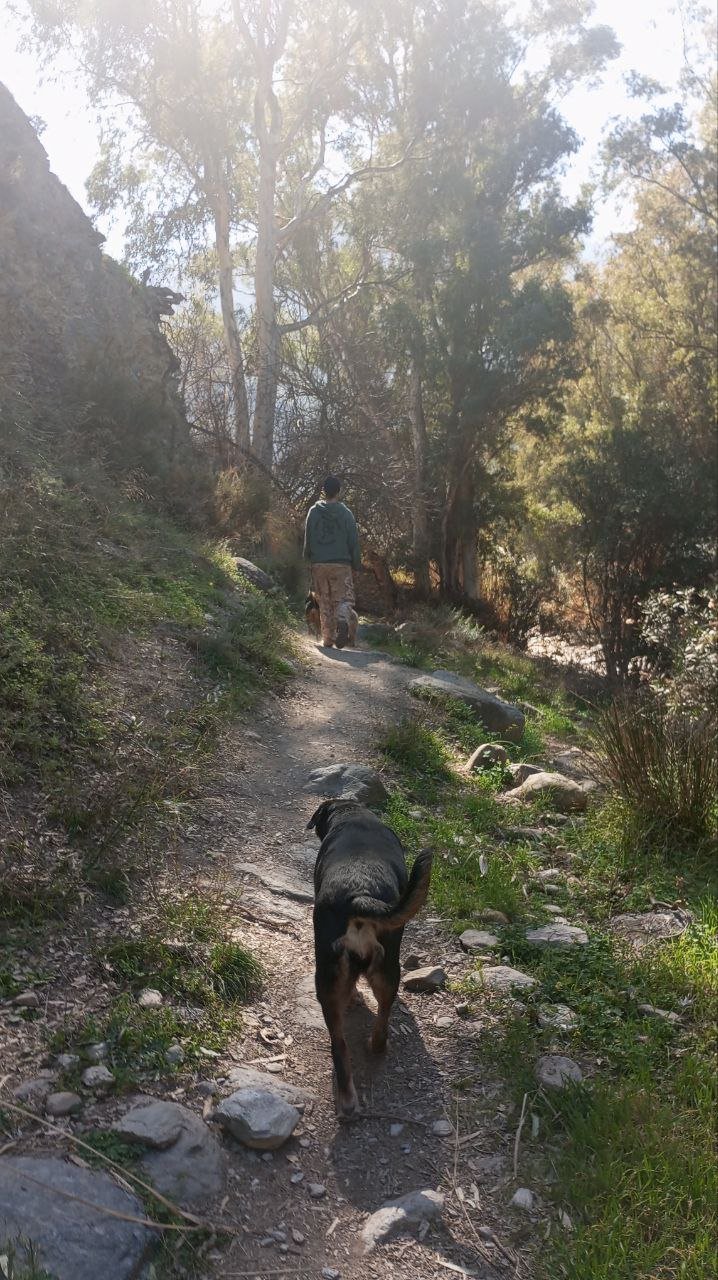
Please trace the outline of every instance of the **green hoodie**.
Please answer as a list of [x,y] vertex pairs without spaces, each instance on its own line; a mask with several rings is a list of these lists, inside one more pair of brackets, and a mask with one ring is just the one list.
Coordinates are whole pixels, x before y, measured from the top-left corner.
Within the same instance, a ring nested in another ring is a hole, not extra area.
[[356,524],[353,514],[345,504],[336,500],[332,501],[320,500],[311,507],[306,519],[304,546],[304,557],[314,563],[337,563],[350,564],[355,569],[359,569],[361,562],[358,536]]

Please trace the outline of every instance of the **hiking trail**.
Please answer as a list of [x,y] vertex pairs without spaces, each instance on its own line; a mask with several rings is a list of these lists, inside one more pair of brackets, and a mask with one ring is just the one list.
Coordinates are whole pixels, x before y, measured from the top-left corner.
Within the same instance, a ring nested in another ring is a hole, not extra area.
[[[204,805],[214,833],[208,853],[242,889],[236,933],[263,962],[267,978],[259,1000],[245,1010],[242,1036],[229,1050],[236,1064],[267,1072],[315,1094],[293,1138],[280,1150],[262,1155],[231,1142],[228,1197],[220,1220],[244,1229],[231,1244],[212,1253],[215,1277],[313,1274],[350,1280],[391,1275],[400,1280],[428,1280],[449,1275],[530,1277],[530,1268],[502,1243],[516,1125],[499,1080],[477,1074],[475,1046],[483,1031],[481,1017],[467,1020],[455,1012],[461,998],[445,991],[421,995],[400,990],[391,1019],[388,1052],[377,1061],[365,1049],[374,999],[364,983],[347,1017],[347,1030],[363,1117],[353,1124],[339,1123],[333,1106],[328,1036],[313,988],[312,873],[319,842],[305,826],[321,798],[302,791],[312,769],[341,762],[370,763],[378,724],[402,718],[415,704],[405,688],[415,672],[372,650],[324,650],[305,640],[303,670],[286,698],[270,695],[256,713],[254,729],[236,722],[223,740]],[[446,1196],[442,1220],[381,1246],[364,1258],[356,1254],[362,1222],[386,1201],[414,1190],[436,1189]],[[471,962],[428,906],[406,929],[401,961],[414,952],[457,978]],[[452,1084],[465,1088],[471,1132],[452,1098]]]

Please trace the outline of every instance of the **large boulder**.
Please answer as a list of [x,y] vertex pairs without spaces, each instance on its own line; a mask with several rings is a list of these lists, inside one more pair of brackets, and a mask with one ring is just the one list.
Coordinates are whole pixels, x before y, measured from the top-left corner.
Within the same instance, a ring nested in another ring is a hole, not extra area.
[[379,773],[369,766],[349,763],[338,763],[326,767],[313,770],[303,788],[304,792],[330,798],[352,798],[364,804],[380,805],[388,799],[388,793]]
[[408,683],[410,691],[418,696],[435,694],[456,700],[471,708],[484,726],[491,732],[497,733],[509,741],[519,743],[523,737],[525,718],[519,708],[502,700],[468,679],[450,671],[439,669],[430,674],[417,677]]
[[551,803],[554,808],[563,813],[580,812],[586,810],[588,795],[580,784],[557,773],[537,772],[528,777],[516,788],[511,790],[505,797],[506,803],[529,803],[538,798]]
[[146,1212],[141,1200],[120,1187],[108,1174],[79,1167],[55,1156],[8,1156],[0,1158],[0,1246],[14,1241],[20,1259],[25,1260],[24,1241],[34,1244],[39,1266],[55,1280],[97,1280],[100,1276],[113,1280],[135,1280],[156,1238],[154,1232],[129,1219],[145,1219]]

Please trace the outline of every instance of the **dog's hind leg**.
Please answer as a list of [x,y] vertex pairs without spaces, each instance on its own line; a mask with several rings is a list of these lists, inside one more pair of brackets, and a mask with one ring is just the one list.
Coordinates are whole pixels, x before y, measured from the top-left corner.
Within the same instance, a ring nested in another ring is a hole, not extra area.
[[317,995],[330,1036],[336,1086],[337,1109],[342,1116],[349,1119],[357,1114],[359,1106],[357,1093],[353,1082],[351,1058],[344,1034],[343,1018],[354,988],[354,981],[350,976],[346,956],[342,958],[331,977],[317,976]]
[[400,975],[399,953],[401,938],[400,933],[389,936],[385,941],[383,958],[375,970],[369,972],[367,976],[371,989],[378,1003],[378,1009],[369,1043],[370,1050],[375,1053],[382,1053],[386,1049],[390,1013],[399,987]]

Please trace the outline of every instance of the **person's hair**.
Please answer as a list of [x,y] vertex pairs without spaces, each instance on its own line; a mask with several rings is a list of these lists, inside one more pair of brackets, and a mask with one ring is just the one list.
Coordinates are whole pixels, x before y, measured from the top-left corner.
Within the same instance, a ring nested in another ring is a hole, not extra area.
[[341,489],[341,482],[337,476],[330,474],[324,479],[322,489],[327,498],[333,498],[337,496]]

